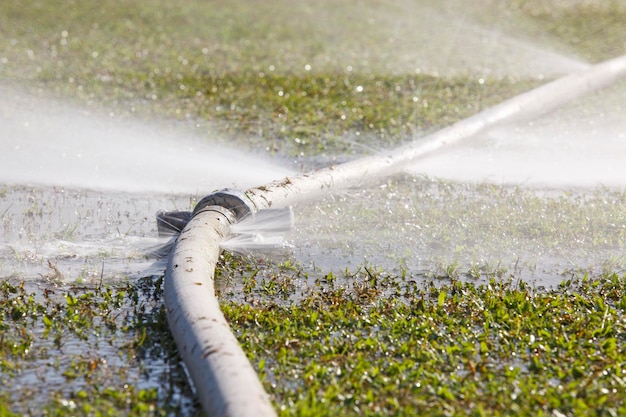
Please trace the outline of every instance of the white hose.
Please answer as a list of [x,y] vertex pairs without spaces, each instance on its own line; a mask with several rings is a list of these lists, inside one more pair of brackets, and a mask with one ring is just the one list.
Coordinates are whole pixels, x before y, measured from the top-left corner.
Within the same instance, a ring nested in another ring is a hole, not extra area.
[[255,371],[232,332],[219,307],[214,288],[214,273],[220,250],[219,242],[229,233],[230,224],[235,220],[232,212],[217,206],[209,206],[195,214],[180,234],[169,260],[164,283],[164,299],[170,328],[184,362],[193,382],[200,401],[206,414],[211,417],[268,417],[276,415]]
[[474,135],[499,123],[535,117],[553,110],[576,98],[610,85],[626,74],[626,55],[592,66],[582,71],[570,74],[512,98],[423,138],[414,141],[390,151],[363,158],[303,175],[248,190],[246,195],[257,209],[270,207],[284,207],[306,199],[316,198],[323,194],[330,188],[343,188],[360,185],[363,181],[400,172],[410,163],[414,162],[424,155],[431,153],[445,146]]
[[607,86],[626,73],[626,56],[591,67],[587,70],[567,76],[520,95],[435,133],[389,152],[361,159],[249,190],[243,195],[237,196],[230,192],[221,192],[207,197],[208,204],[198,208],[178,238],[167,268],[164,287],[165,303],[171,330],[205,411],[209,416],[252,417],[276,416],[255,372],[228,326],[219,307],[213,286],[214,272],[220,250],[220,241],[229,234],[229,224],[235,220],[232,212],[256,211],[263,208],[287,206],[301,200],[317,197],[331,188],[354,186],[375,176],[388,175],[402,171],[407,164],[446,145],[471,136],[497,123],[518,118],[530,117],[550,111],[575,98]]

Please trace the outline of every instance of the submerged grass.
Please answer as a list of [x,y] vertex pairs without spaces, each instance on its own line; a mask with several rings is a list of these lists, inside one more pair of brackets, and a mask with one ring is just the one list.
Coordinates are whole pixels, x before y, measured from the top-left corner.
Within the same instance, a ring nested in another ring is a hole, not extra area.
[[[399,275],[403,270],[416,275],[478,278],[511,276],[544,286],[556,285],[572,271],[584,271],[594,276],[607,272],[620,272],[624,270],[623,250],[626,244],[626,194],[620,190],[597,188],[593,190],[571,190],[565,191],[498,186],[491,184],[463,184],[406,175],[382,181],[378,185],[328,196],[310,204],[301,204],[296,207],[296,230],[292,237],[298,259],[305,265],[313,264],[323,269],[342,272],[345,264],[335,259],[347,259],[353,263],[368,262],[392,270]],[[387,225],[380,229],[381,218]]]
[[4,279],[0,283],[0,383],[3,388],[0,394],[0,416],[22,415],[173,415],[188,414],[194,407],[193,398],[184,381],[184,373],[174,352],[175,346],[170,336],[160,296],[160,279],[146,278],[137,283],[86,287],[74,284],[66,286],[45,285],[43,291],[32,283]]

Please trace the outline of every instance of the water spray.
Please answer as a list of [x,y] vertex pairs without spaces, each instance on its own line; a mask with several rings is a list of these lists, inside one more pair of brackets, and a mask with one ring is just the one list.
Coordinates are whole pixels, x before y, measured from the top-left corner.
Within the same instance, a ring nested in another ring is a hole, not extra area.
[[305,200],[317,198],[332,190],[359,185],[363,180],[397,174],[424,156],[500,123],[537,116],[555,109],[576,98],[605,87],[626,75],[626,55],[563,77],[515,97],[430,135],[393,150],[291,178],[287,178],[245,191],[224,190],[211,194],[200,201],[192,213],[182,212],[160,213],[157,218],[161,232],[179,233],[169,259],[164,286],[165,305],[171,330],[205,412],[210,416],[259,417],[276,415],[254,369],[247,359],[220,310],[214,289],[214,274],[220,251],[220,244],[230,233],[231,225],[269,209],[283,208]]

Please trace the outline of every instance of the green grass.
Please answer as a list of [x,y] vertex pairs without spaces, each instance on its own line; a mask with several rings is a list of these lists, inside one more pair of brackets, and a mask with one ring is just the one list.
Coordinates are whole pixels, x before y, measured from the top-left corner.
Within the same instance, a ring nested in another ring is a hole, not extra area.
[[190,398],[189,387],[179,386],[183,371],[173,355],[174,345],[170,336],[160,296],[160,279],[154,280],[148,278],[136,283],[89,287],[77,285],[64,286],[48,284],[42,292],[38,287],[30,288],[23,282],[3,279],[0,284],[0,381],[4,387],[0,398],[0,415],[171,415],[189,412],[190,405],[176,400],[176,396],[185,395]]
[[[297,301],[285,301],[270,289],[281,288],[286,295],[296,291],[284,282],[294,269],[285,267],[282,274],[249,285],[248,302],[225,302],[222,307],[281,415],[537,415],[622,415],[626,410],[624,387],[626,379],[626,277],[610,274],[594,279],[574,275],[553,290],[537,290],[521,281],[491,279],[483,284],[438,280],[425,285],[372,268],[343,276],[328,275],[303,291]],[[0,377],[9,390],[0,395],[2,415],[34,414],[57,415],[167,415],[198,413],[186,392],[187,403],[180,403],[180,372],[160,302],[160,280],[146,279],[137,284],[88,288],[74,286],[49,289],[39,294],[3,280],[0,286],[0,328]],[[43,378],[54,372],[56,382],[47,388],[49,401],[31,398],[33,388],[12,385],[33,372]],[[170,362],[158,387],[140,375],[155,370],[154,360]]]
[[[0,7],[0,45],[3,51],[0,77],[31,87],[37,87],[73,98],[83,103],[113,107],[118,115],[139,113],[217,123],[230,140],[250,144],[249,135],[257,138],[253,146],[288,155],[354,152],[352,144],[338,138],[352,136],[376,149],[393,146],[411,135],[447,125],[538,84],[531,80],[486,79],[484,83],[462,77],[455,79],[381,70],[376,62],[351,69],[324,59],[337,54],[337,63],[346,51],[327,50],[325,32],[314,24],[298,26],[291,20],[280,20],[284,15],[279,2],[264,5],[267,22],[254,17],[260,11],[244,2],[218,4],[208,7],[199,2],[188,2],[181,7],[151,2],[126,1],[123,8],[116,2],[104,1],[96,7],[57,0],[49,2],[4,2]],[[565,9],[548,21],[549,8],[540,13],[528,6],[526,14],[549,27],[564,39],[585,39],[587,43],[580,46],[583,52],[598,53],[597,38],[605,38],[593,29],[602,26],[611,32],[612,39],[623,39],[620,22],[625,12],[616,5],[611,9]],[[381,55],[379,35],[373,35],[378,43],[371,45],[373,56]],[[602,44],[603,50],[619,50],[620,46],[613,40]],[[364,30],[356,18],[344,31]],[[577,22],[589,22],[597,26],[580,28]],[[578,13],[585,17],[573,22]],[[306,13],[298,8],[294,13]]]
[[[162,11],[140,2],[130,2],[123,10],[114,2],[105,2],[98,9],[82,8],[72,3],[56,2],[67,7],[51,7],[54,2],[41,4],[28,11],[20,4],[9,1],[0,7],[6,9],[0,20],[3,29],[7,63],[0,67],[0,73],[16,82],[71,97],[79,103],[114,107],[118,116],[139,113],[153,117],[165,117],[217,124],[230,143],[237,143],[288,156],[364,152],[363,148],[383,149],[399,144],[414,134],[440,128],[536,85],[538,81],[497,79],[467,82],[466,78],[450,79],[420,74],[381,74],[367,70],[363,72],[350,71],[330,65],[311,71],[304,70],[306,59],[297,70],[283,61],[288,58],[279,54],[272,58],[239,57],[241,39],[223,39],[218,29],[208,31],[207,24],[224,25],[224,21],[214,22],[210,15],[204,20],[191,14],[200,6],[192,2],[187,9]],[[181,30],[198,27],[197,38]],[[345,137],[353,137],[361,144],[357,147]],[[212,50],[222,44],[225,52]],[[169,31],[164,27],[178,24]],[[249,36],[262,36],[255,32]]]
[[[481,285],[456,281],[443,285],[416,286],[409,282],[363,274],[356,282],[352,276],[320,284],[298,303],[280,304],[269,300],[253,305],[226,303],[223,308],[250,357],[257,367],[281,415],[315,416],[330,415],[432,415],[436,416],[527,415],[621,415],[626,412],[625,382],[626,338],[626,278],[609,274],[593,281],[587,278],[566,280],[558,289],[537,291],[522,282],[492,280]],[[391,290],[395,293],[390,297],[378,296]]]
[[[352,136],[361,146],[379,149],[395,146],[415,134],[433,130],[480,111],[486,106],[502,100],[508,95],[528,89],[532,82],[516,83],[506,80],[494,81],[486,84],[468,83],[464,80],[412,75],[309,74],[304,75],[256,72],[244,72],[233,74],[195,74],[176,78],[172,75],[151,77],[151,83],[172,101],[186,104],[183,111],[193,117],[220,121],[224,129],[232,134],[258,137],[267,148],[280,154],[313,155],[321,153],[340,154],[352,150],[353,145],[344,139]],[[356,152],[363,153],[363,149],[357,146]],[[450,104],[450,97],[456,97],[454,103]]]

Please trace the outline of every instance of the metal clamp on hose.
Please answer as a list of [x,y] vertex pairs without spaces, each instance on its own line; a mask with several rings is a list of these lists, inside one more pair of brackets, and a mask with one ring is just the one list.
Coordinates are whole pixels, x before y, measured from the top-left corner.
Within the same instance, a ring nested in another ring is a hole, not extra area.
[[192,217],[192,213],[188,211],[170,211],[172,212],[159,211],[157,214],[157,221],[158,235],[161,237],[173,236],[180,233]]
[[[245,194],[239,190],[229,189],[224,189],[208,195],[200,200],[192,212],[186,211],[173,211],[169,212],[161,211],[157,213],[157,224],[159,236],[172,236],[180,233],[193,216],[205,210],[210,206],[212,211],[218,208],[224,208],[224,211],[219,210],[223,215],[225,211],[229,211],[234,214],[234,218],[231,224],[240,221],[253,213],[252,207],[247,201]],[[230,221],[232,214],[227,215]]]
[[217,205],[206,205],[199,209],[196,208],[190,218],[192,218],[202,213],[209,212],[216,212],[222,214],[228,221],[232,225],[237,221],[235,212],[229,208],[223,206]]
[[206,207],[211,206],[218,206],[223,207],[231,211],[235,214],[236,221],[240,221],[254,212],[253,210],[244,193],[238,190],[230,189],[224,189],[208,195],[198,202],[192,214],[192,217],[201,211]]

